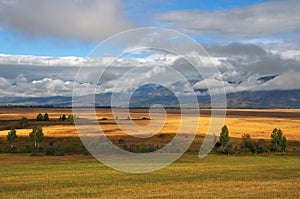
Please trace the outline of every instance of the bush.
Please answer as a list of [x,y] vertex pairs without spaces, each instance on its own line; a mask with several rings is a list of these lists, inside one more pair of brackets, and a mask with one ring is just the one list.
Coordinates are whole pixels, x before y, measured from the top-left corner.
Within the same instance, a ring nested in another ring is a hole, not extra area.
[[125,142],[125,139],[119,139],[118,142],[120,144],[125,144],[126,140]]
[[214,147],[217,149],[218,149],[223,145],[219,142],[216,142]]
[[238,147],[233,144],[235,143],[231,142],[228,142],[225,147],[221,147],[217,148],[217,147],[214,148],[215,152],[222,154],[238,154],[239,152]]
[[83,154],[87,153],[87,151],[85,147],[82,143],[71,143],[70,145],[66,146],[63,147],[63,151],[66,153],[85,153]]
[[249,134],[244,134],[242,137],[243,142],[241,147],[240,150],[241,151],[246,152],[244,151],[255,153],[261,153],[268,152],[269,150],[267,144],[267,142],[263,139],[261,139],[257,141],[253,142]]
[[46,149],[46,155],[59,156],[63,156],[64,154],[63,148],[61,143],[50,142],[48,147]]
[[249,134],[245,134],[243,135],[242,136],[242,145],[240,149],[242,151],[251,152],[255,153],[256,151],[255,143],[253,141],[252,143],[251,136]]
[[255,152],[258,153],[262,153],[269,152],[268,145],[267,147],[267,142],[263,139],[261,139],[256,142],[255,143]]
[[24,129],[28,124],[28,119],[26,117],[22,117],[22,120],[21,118],[20,123]]
[[233,142],[228,142],[224,148],[224,153],[227,154],[237,154],[238,152],[238,150],[236,146],[234,146]]
[[130,144],[128,147],[125,143],[125,145],[123,145],[123,149],[130,152],[135,153],[148,153],[156,151],[159,147],[152,144],[142,145]]
[[34,148],[31,152],[31,156],[43,156],[44,154],[39,151],[41,150]]

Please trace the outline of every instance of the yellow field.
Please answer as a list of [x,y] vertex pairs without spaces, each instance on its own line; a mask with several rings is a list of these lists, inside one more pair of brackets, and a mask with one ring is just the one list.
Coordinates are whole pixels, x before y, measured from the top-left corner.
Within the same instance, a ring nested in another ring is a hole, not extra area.
[[[230,136],[234,138],[240,138],[243,133],[249,133],[254,139],[260,138],[269,139],[273,128],[281,128],[288,141],[289,153],[281,154],[274,153],[225,155],[211,153],[201,160],[195,152],[200,149],[202,141],[211,120],[209,110],[201,110],[200,123],[197,130],[198,135],[189,149],[181,158],[169,166],[160,170],[144,174],[130,174],[114,170],[100,163],[81,149],[81,142],[73,122],[59,122],[58,119],[61,114],[72,114],[71,109],[30,109],[0,109],[0,137],[0,148],[7,151],[9,146],[5,137],[10,127],[15,126],[19,137],[15,147],[23,153],[7,154],[0,154],[0,198],[136,198],[300,198],[299,173],[299,163],[300,119],[300,110],[228,110],[225,123],[229,128]],[[64,148],[66,156],[30,156],[30,152],[26,152],[26,147],[32,145],[27,137],[35,125],[41,125],[46,137],[41,144],[42,149],[47,149],[51,142],[61,143]],[[164,126],[159,132],[162,136],[154,136],[150,139],[143,139],[139,144],[143,145],[151,143],[155,146],[163,146],[169,142],[177,131],[180,123],[180,112],[176,110],[169,110]],[[97,117],[105,133],[109,135],[112,142],[117,143],[124,133],[115,123],[115,118],[108,109],[97,109]],[[144,127],[149,124],[161,121],[159,115],[158,119],[142,120],[141,118],[151,116],[144,110],[132,110],[130,116],[137,125]],[[120,123],[130,127],[130,120],[126,119],[127,115],[120,110],[117,114]],[[39,122],[35,121],[37,114],[48,112],[51,122]],[[192,115],[188,115],[187,120],[188,129],[199,119]],[[28,127],[22,130],[19,121],[23,116],[29,119]],[[138,143],[133,137],[123,137],[128,145]],[[80,119],[91,118],[87,113],[86,117],[80,115]],[[134,129],[132,133],[144,133]],[[233,139],[236,144],[241,140]],[[100,120],[105,117],[108,120]],[[190,133],[187,129],[186,133]]]
[[[240,138],[242,134],[246,133],[250,134],[252,138],[260,138],[269,139],[271,133],[274,128],[281,128],[288,140],[300,140],[300,110],[289,110],[277,109],[275,110],[227,110],[227,116],[225,122],[229,129],[231,138],[232,137]],[[0,109],[0,120],[2,124],[11,122],[13,126],[21,117],[26,117],[29,119],[34,120],[38,113],[48,113],[51,120],[58,120],[59,116],[63,113],[67,115],[72,114],[72,109]],[[43,129],[45,136],[54,137],[74,137],[78,136],[74,125],[68,124],[67,125],[51,123],[51,125],[43,124]],[[101,121],[101,126],[105,133],[112,135],[124,135],[123,131],[114,123],[115,121],[109,109],[97,109],[97,119],[106,118],[109,120]],[[160,133],[173,134],[177,132],[180,122],[180,112],[176,110],[170,110],[163,128],[158,132]],[[198,129],[198,134],[206,134],[211,119],[209,114],[205,110],[203,114],[201,111],[200,121],[200,125]],[[139,119],[143,117],[149,117],[148,113],[144,110],[133,110],[130,116],[133,119]],[[19,136],[27,136],[31,130],[31,128],[26,129],[16,129]],[[145,120],[137,120],[133,122],[142,127],[147,125],[151,121]],[[191,116],[188,119],[191,124],[198,119]],[[6,136],[8,131],[5,130],[0,131],[0,136]],[[128,117],[121,112],[117,114],[120,118],[124,118]],[[121,122],[126,124],[127,120],[121,121]],[[136,132],[140,134],[144,132]]]
[[[287,112],[299,113],[300,110],[229,110],[238,113],[234,116],[228,116],[225,121],[225,124],[229,127],[231,137],[239,137],[245,133],[249,133],[254,138],[269,138],[271,132],[273,128],[281,128],[288,139],[293,140],[300,140],[300,118],[296,118],[292,117],[288,118],[283,118],[275,117],[271,115],[262,117],[245,116],[245,112],[251,112],[255,111],[268,113],[272,111],[289,113]],[[0,120],[17,120],[23,116],[29,119],[34,119],[38,113],[48,113],[51,119],[57,119],[62,113],[71,114],[71,109],[5,109],[0,111]],[[44,126],[44,132],[46,136],[62,137],[65,136],[77,136],[76,130],[73,125],[52,125],[50,126]],[[106,109],[98,109],[97,112],[98,119],[104,118],[108,118],[108,120],[101,122],[105,125],[101,125],[104,131],[110,134],[123,134],[116,124],[105,124],[106,123],[113,123],[114,121],[110,111]],[[178,129],[178,125],[180,122],[180,114],[173,110],[172,114],[168,114],[168,117],[164,127],[160,132],[163,133],[176,133]],[[199,134],[206,134],[211,119],[209,114],[202,114],[200,118],[201,122],[198,131]],[[131,118],[138,118],[147,117],[148,113],[142,110],[139,110],[131,114]],[[18,135],[27,135],[32,129],[18,129]],[[140,121],[135,121],[137,125],[145,126],[149,121],[138,120]],[[0,131],[0,135],[7,135],[7,130],[3,131]],[[191,123],[197,119],[191,117]]]

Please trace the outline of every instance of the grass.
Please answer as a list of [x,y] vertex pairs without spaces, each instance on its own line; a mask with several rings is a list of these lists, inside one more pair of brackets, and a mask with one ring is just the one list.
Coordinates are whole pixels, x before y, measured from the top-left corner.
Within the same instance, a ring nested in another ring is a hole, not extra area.
[[168,167],[161,170],[145,174],[129,174],[113,170],[101,164],[91,157],[78,155],[59,157],[31,157],[27,155],[0,155],[0,198],[7,198],[121,198],[235,198],[300,198],[300,160],[299,156],[242,156],[210,155],[203,159],[199,159],[194,155],[185,155],[179,160]]
[[[145,174],[128,174],[114,170],[96,161],[94,157],[69,153],[64,156],[46,156],[32,157],[27,154],[0,154],[0,198],[118,198],[300,198],[300,158],[299,153],[292,153],[292,149],[300,150],[300,110],[230,110],[226,120],[233,142],[239,143],[242,134],[249,133],[253,139],[269,139],[273,128],[281,128],[288,139],[288,145],[290,152],[284,155],[264,154],[259,156],[246,154],[242,155],[223,155],[211,154],[200,160],[195,154],[195,150],[199,150],[202,140],[210,121],[209,115],[205,113],[200,116],[201,123],[190,154],[186,154],[180,159],[171,165],[161,170]],[[41,125],[45,134],[45,138],[41,144],[44,149],[53,141],[60,143],[70,151],[81,145],[74,124],[56,121],[62,113],[71,114],[71,109],[0,109],[0,150],[5,149],[9,146],[6,140],[8,129],[13,126],[17,127],[18,138],[16,144],[18,150],[32,145],[27,138],[32,126]],[[138,143],[161,145],[169,142],[177,131],[179,122],[179,115],[177,110],[171,110],[166,123],[160,134],[149,139],[138,140],[130,136],[124,137],[124,133],[114,124],[114,118],[107,109],[99,109],[97,113],[99,119],[108,117],[108,121],[101,121],[101,126],[115,144],[123,137],[127,144]],[[34,121],[37,114],[47,112],[53,121],[40,123]],[[144,110],[135,110],[130,116],[134,119],[150,116]],[[24,129],[20,129],[19,119],[24,116],[29,118],[29,126]],[[137,125],[144,126],[151,121],[143,120],[133,120]],[[128,116],[121,114],[117,115],[122,119]],[[194,122],[195,118],[190,116],[189,121]],[[120,122],[127,123],[126,119]]]

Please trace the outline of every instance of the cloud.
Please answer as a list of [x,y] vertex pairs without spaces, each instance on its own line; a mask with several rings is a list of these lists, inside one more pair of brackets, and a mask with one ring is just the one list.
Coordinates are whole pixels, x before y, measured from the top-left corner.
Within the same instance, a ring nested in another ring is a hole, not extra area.
[[30,36],[44,36],[70,38],[78,38],[84,40],[90,40],[97,41],[111,35],[130,28],[134,25],[128,20],[121,3],[117,0],[103,0],[99,1],[95,0],[68,0],[64,1],[56,0],[25,0],[14,0],[10,1],[4,0],[0,0],[0,23],[3,27],[7,27]]
[[299,89],[300,89],[300,73],[299,69],[298,71],[291,70],[282,74],[278,77],[266,83],[263,87],[265,89],[271,90],[275,88],[280,90]]
[[[178,56],[160,51],[152,54],[143,55],[143,57],[125,57],[119,58],[104,72],[106,65],[115,59],[113,57],[93,58],[61,57],[52,58],[48,57],[8,55],[0,55],[0,92],[2,96],[50,96],[63,95],[70,96],[74,86],[82,89],[83,94],[93,93],[97,85],[99,93],[108,92],[121,92],[135,89],[146,82],[160,82],[165,85],[170,85],[176,92],[183,93],[190,93],[191,87],[186,80],[192,81],[199,80],[193,86],[194,89],[201,90],[206,90],[206,80],[212,88],[211,93],[217,93],[221,90],[220,86],[224,85],[227,92],[286,89],[300,89],[298,78],[300,75],[300,61],[292,56],[289,58],[281,56],[290,50],[287,48],[278,48],[280,54],[272,53],[272,50],[253,44],[232,43],[234,44],[216,45],[206,45],[205,47],[211,56],[212,62],[209,62],[210,57],[205,57],[194,52],[185,52],[187,56],[199,63],[198,68],[204,76],[200,76],[193,66],[180,56]],[[277,77],[265,82],[259,80],[261,77],[277,75]],[[76,73],[81,65],[83,66],[82,71],[78,76],[78,82],[75,82]],[[214,65],[220,69],[220,74],[216,74],[212,67]],[[103,75],[98,83],[98,81],[102,72]]]
[[241,7],[237,8],[212,11],[190,10],[176,10],[163,13],[159,13],[156,17],[157,20],[169,27],[176,28],[183,31],[200,35],[207,36],[213,34],[222,38],[239,39],[261,37],[291,33],[299,33],[300,29],[300,14],[299,9],[300,5],[300,1],[294,0],[289,0],[285,1],[274,1],[261,3],[249,6]]
[[0,93],[1,97],[38,97],[61,96],[72,96],[73,86],[82,90],[82,95],[86,95],[92,93],[96,86],[88,83],[77,83],[69,81],[66,81],[59,79],[44,78],[42,79],[31,81],[28,80],[27,77],[22,74],[12,80],[8,80],[0,76]]

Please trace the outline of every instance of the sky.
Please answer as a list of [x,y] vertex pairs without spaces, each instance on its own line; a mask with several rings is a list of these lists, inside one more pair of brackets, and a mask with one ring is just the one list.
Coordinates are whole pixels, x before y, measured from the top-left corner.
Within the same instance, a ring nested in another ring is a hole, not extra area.
[[[190,37],[204,47],[211,59],[211,64],[199,60],[204,55],[190,51],[186,48],[184,55],[198,62],[199,67],[203,73],[207,74],[205,78],[197,76],[187,62],[179,56],[161,51],[152,50],[130,53],[113,63],[100,87],[99,92],[107,92],[118,91],[135,88],[142,83],[137,76],[141,79],[150,78],[153,82],[157,76],[166,80],[166,84],[170,85],[177,80],[170,77],[171,71],[166,68],[176,69],[188,79],[196,79],[200,81],[191,87],[195,89],[205,89],[208,81],[213,92],[218,93],[220,84],[229,92],[261,90],[278,90],[299,89],[300,61],[300,1],[296,0],[279,1],[253,0],[240,1],[236,0],[219,0],[213,1],[195,0],[187,1],[171,0],[167,1],[159,0],[148,1],[144,0],[68,0],[64,1],[56,0],[25,0],[0,0],[0,97],[30,97],[53,96],[70,96],[74,86],[81,88],[87,94],[92,91],[99,78],[96,74],[104,70],[105,66],[113,60],[113,56],[122,48],[131,49],[135,45],[148,45],[156,42],[165,36],[152,34],[139,36],[133,34],[125,39],[116,41],[110,48],[103,49],[100,58],[86,58],[104,41],[121,32],[137,28],[150,27],[167,28],[177,31]],[[115,86],[120,78],[131,69],[133,74],[126,76],[130,81],[125,79],[126,83],[117,88]],[[79,66],[85,66],[84,73],[75,81]],[[266,82],[261,81],[261,77],[267,76],[277,76]],[[212,71],[212,64],[219,69],[220,75]],[[189,93],[185,90],[177,89],[178,92]],[[184,48],[186,44],[180,43],[180,47]],[[187,90],[190,85],[184,85]],[[132,70],[137,67],[141,69]]]

